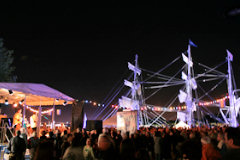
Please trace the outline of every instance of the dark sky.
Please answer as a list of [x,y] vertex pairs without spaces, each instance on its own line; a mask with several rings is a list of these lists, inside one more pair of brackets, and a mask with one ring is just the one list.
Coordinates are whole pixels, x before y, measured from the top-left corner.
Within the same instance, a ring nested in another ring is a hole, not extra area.
[[187,49],[188,39],[190,39],[199,46],[192,49],[192,55],[195,60],[211,66],[214,66],[225,60],[227,48],[234,54],[234,70],[236,78],[239,77],[240,69],[240,15],[231,16],[227,15],[230,10],[240,6],[240,2],[236,0],[214,0],[210,2],[180,0],[182,1],[130,1],[111,0],[113,1],[84,2],[78,3],[67,1],[54,3],[32,2],[6,2],[0,5],[0,35],[5,41],[5,45],[10,49],[14,50],[14,64],[18,82],[23,82],[42,83],[54,88],[76,99],[91,99],[100,102],[105,98],[113,86],[122,78],[130,73],[127,67],[127,61],[133,62],[136,52],[139,56],[140,67],[155,71],[165,66]]

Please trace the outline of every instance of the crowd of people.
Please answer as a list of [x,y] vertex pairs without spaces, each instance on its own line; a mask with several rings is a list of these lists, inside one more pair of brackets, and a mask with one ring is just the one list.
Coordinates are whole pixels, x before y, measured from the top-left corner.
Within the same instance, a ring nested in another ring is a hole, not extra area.
[[73,131],[68,130],[60,131],[59,130],[51,131],[42,130],[41,136],[37,136],[36,130],[33,129],[32,135],[28,136],[23,128],[15,133],[17,135],[10,140],[8,149],[10,150],[9,159],[14,160],[12,159],[20,160],[24,159],[24,156],[28,151],[31,159],[36,160],[116,160],[180,160],[184,159],[195,160],[210,160],[227,159],[235,160],[240,159],[240,128],[224,127],[214,127],[210,128],[205,126],[188,129],[162,128],[156,128],[152,127],[148,128],[141,128],[134,133],[123,133],[115,128],[105,128],[100,131],[95,130],[87,131],[79,128]]

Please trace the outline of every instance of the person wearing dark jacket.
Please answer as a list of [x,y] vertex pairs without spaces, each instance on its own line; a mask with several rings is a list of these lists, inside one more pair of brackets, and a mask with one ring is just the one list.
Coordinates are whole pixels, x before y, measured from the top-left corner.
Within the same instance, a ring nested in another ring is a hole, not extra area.
[[10,151],[9,160],[23,160],[25,159],[25,155],[24,154],[26,150],[26,144],[23,138],[20,137],[21,133],[21,132],[19,129],[16,136],[11,138],[11,139],[8,146],[8,150]]
[[240,129],[238,128],[234,128],[230,127],[225,130],[225,138],[224,136],[226,147],[227,145],[227,151],[225,155],[224,155],[222,159],[225,160],[239,160],[240,158]]

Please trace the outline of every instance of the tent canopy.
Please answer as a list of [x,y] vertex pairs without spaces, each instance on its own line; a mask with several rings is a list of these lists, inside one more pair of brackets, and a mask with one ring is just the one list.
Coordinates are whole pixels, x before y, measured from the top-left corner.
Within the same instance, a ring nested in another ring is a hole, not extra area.
[[[0,83],[0,103],[4,103],[7,99],[9,104],[19,103],[20,101],[25,100],[23,103],[30,106],[47,105],[62,105],[66,100],[67,104],[72,104],[74,100],[74,99],[58,91],[43,84],[33,83]],[[12,90],[13,94],[9,94],[9,90]]]
[[180,128],[184,128],[187,129],[191,127],[189,125],[182,121],[181,121],[173,127],[177,128],[176,129]]

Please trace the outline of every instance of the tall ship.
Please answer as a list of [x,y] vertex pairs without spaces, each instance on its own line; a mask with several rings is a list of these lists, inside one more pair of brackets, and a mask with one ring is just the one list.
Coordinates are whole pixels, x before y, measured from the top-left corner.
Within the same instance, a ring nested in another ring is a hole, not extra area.
[[[189,127],[205,125],[228,125],[236,128],[239,124],[239,116],[240,100],[238,96],[239,89],[237,89],[232,67],[233,57],[232,53],[228,50],[226,50],[226,59],[218,65],[211,67],[201,63],[193,61],[192,55],[191,51],[192,47],[198,47],[190,39],[186,49],[186,50],[171,62],[156,72],[141,68],[138,62],[138,55],[135,55],[135,58],[133,62],[128,62],[128,68],[130,73],[129,77],[125,77],[121,85],[114,93],[111,99],[119,97],[116,106],[111,110],[105,110],[110,103],[95,112],[94,117],[97,117],[104,113],[106,113],[99,118],[105,121],[115,118],[117,123],[117,128],[126,128],[122,130],[127,130],[131,129],[136,130],[140,127],[161,126],[172,126],[179,122],[183,122]],[[166,104],[158,105],[150,104],[152,96],[153,97],[157,95],[159,96],[158,100]],[[163,73],[174,65],[178,65],[176,67],[166,74]],[[166,99],[166,95],[170,95],[167,90],[171,90],[173,94]],[[119,95],[123,89],[127,90],[121,95]],[[225,72],[218,70],[223,68],[224,68]],[[198,68],[196,73],[194,67]],[[164,100],[160,98],[165,97]],[[224,93],[222,93],[223,89],[224,88]],[[221,90],[218,89],[220,86]],[[217,99],[213,97],[218,97]]]

